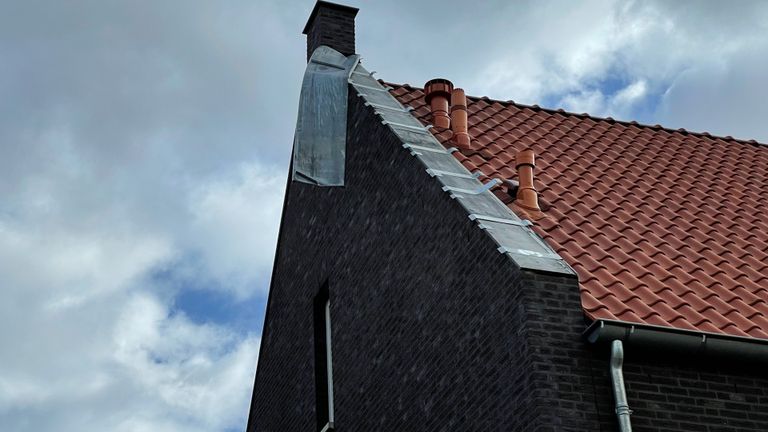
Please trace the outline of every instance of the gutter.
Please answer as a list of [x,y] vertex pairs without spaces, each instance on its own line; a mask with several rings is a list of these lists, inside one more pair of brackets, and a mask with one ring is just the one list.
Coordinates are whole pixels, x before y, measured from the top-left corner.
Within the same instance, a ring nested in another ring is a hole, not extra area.
[[688,358],[696,356],[738,361],[740,363],[768,363],[768,340],[761,339],[679,329],[667,327],[607,320],[596,320],[582,334],[591,344],[611,344],[610,372],[616,412],[620,432],[631,432],[630,409],[628,403],[623,375],[624,344],[631,345],[641,351],[648,349],[665,353],[665,357],[674,354]]
[[689,356],[703,356],[722,359],[737,359],[739,363],[750,362],[759,362],[765,364],[768,360],[768,340],[762,339],[688,330],[659,326],[607,320],[596,320],[584,331],[584,336],[590,343],[597,343],[612,342],[616,340],[622,341],[625,345],[642,348],[652,347],[656,350]]

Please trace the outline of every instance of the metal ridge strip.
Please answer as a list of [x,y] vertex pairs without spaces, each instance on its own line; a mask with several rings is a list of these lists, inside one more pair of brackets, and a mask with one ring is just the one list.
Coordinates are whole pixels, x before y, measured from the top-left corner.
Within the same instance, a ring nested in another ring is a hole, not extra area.
[[366,101],[363,105],[372,107],[376,109],[384,109],[399,112],[401,112],[406,113],[411,111],[407,109],[406,109],[378,104]]
[[472,179],[477,178],[471,174],[458,173],[441,170],[429,168],[425,170],[429,175],[433,177],[448,176],[460,178]]
[[517,220],[511,219],[507,219],[490,216],[482,215],[473,213],[469,215],[470,220],[482,220],[491,222],[495,222],[504,224],[520,226],[531,226],[532,222],[526,219]]
[[[489,216],[472,212],[471,208],[492,208],[498,200],[494,194],[487,192],[501,181],[494,178],[475,190],[470,190],[443,185],[442,190],[448,192],[451,199],[456,199],[472,220],[476,220],[479,228],[485,230],[498,247],[498,252],[503,253],[520,267],[528,269],[572,275],[577,274],[558,253],[543,239],[530,228],[531,222],[527,220],[516,220],[516,215],[505,205],[499,201],[508,217],[500,215]],[[440,154],[450,156],[457,148],[446,149],[430,132],[431,125],[425,127],[414,117],[417,126],[388,121],[398,113],[413,111],[404,106],[385,88],[376,80],[376,86],[358,84],[356,77],[364,77],[364,72],[350,74],[349,83],[358,91],[358,95],[363,98],[365,106],[371,107],[384,125],[389,125],[392,131],[397,135],[402,147],[409,150],[412,156],[418,156],[427,173],[433,177],[448,176],[456,178],[477,179],[479,176],[472,173],[457,160],[451,157],[456,163],[458,172],[440,170],[434,167],[443,165],[440,160],[433,158],[425,158],[424,153]],[[534,242],[530,243],[521,239],[519,244],[522,248],[502,246],[500,242],[504,240],[511,231],[521,231]],[[406,132],[419,133],[419,137],[412,137],[417,142],[422,142],[422,134],[425,146],[406,142],[407,136]],[[363,92],[364,88],[386,93],[378,103],[372,102],[379,95]],[[489,226],[481,221],[500,223],[503,226]],[[541,251],[526,249],[541,246]],[[441,179],[438,184],[443,183]]]
[[416,145],[407,143],[403,143],[402,146],[404,148],[416,150],[421,150],[436,153],[448,155],[451,155],[446,150],[442,150],[434,148]]
[[405,129],[411,130],[415,132],[419,132],[429,134],[429,130],[421,126],[413,126],[395,122],[391,122],[385,118],[382,120],[382,124],[387,125],[394,127],[399,127]]
[[512,248],[508,248],[504,246],[500,246],[497,250],[501,253],[507,253],[526,256],[533,257],[551,259],[562,260],[559,254],[546,253],[542,253],[524,249]]
[[381,87],[381,88],[369,86],[357,83],[353,81],[349,82],[354,86],[358,88],[368,89],[378,91],[385,92],[389,93],[387,92],[392,88],[390,87]]
[[489,190],[494,186],[499,183],[498,179],[493,179],[485,184],[484,184],[479,188],[475,190],[471,190],[459,188],[448,186],[443,186],[443,191],[450,192],[455,192],[468,194],[473,195],[477,195]]

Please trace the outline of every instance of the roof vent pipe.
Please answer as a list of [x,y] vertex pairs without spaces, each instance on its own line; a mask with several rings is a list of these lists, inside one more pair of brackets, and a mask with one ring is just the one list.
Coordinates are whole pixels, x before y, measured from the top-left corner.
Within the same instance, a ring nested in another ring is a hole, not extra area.
[[433,114],[433,124],[436,128],[447,129],[450,127],[450,118],[448,114],[449,110],[449,99],[453,90],[453,84],[447,79],[433,79],[427,82],[424,89],[426,103],[430,105],[431,110]]
[[533,179],[533,172],[535,165],[535,156],[534,151],[530,149],[526,149],[518,152],[516,155],[516,167],[518,172],[519,182],[515,204],[524,210],[536,212],[541,212],[538,202],[538,194],[534,186]]
[[620,432],[632,432],[630,418],[631,412],[628,403],[623,375],[623,362],[624,358],[623,345],[621,340],[614,340],[611,345],[610,371],[615,402],[615,409],[618,420]]
[[455,88],[451,94],[451,102],[450,113],[451,125],[453,132],[453,138],[456,144],[460,148],[467,149],[471,149],[471,141],[468,133],[467,106],[467,102],[464,90],[460,88]]

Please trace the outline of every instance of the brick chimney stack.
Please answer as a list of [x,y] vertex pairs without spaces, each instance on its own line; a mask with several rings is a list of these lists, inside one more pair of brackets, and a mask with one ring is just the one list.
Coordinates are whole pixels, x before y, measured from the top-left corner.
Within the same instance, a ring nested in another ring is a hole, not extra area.
[[325,45],[347,56],[355,53],[355,17],[358,12],[358,8],[318,0],[315,5],[302,33],[307,35],[307,62],[315,49],[321,45]]

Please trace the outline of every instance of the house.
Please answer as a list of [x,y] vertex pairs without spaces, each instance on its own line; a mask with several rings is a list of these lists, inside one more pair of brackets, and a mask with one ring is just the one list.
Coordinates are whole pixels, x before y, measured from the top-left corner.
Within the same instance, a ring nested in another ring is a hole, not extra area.
[[318,1],[306,25],[308,64],[302,88],[291,173],[287,189],[247,431],[756,431],[768,430],[768,209],[768,146],[760,143],[541,108],[485,98],[467,97],[448,80],[436,79],[419,88],[375,80],[354,53],[354,8]]

